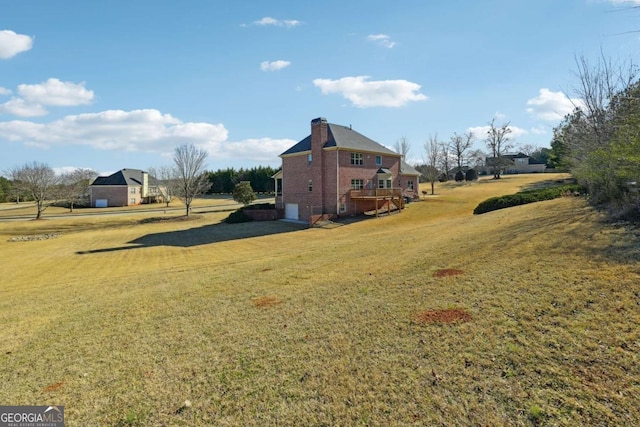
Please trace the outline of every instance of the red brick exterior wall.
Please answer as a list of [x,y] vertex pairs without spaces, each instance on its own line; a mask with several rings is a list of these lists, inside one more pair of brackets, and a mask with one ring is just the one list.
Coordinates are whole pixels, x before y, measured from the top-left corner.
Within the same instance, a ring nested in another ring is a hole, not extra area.
[[[125,186],[91,186],[91,206],[95,207],[96,200],[101,199],[108,199],[108,207],[118,207],[142,204],[141,190],[140,186],[131,187]],[[136,188],[136,194],[131,194],[131,188]],[[135,203],[131,203],[131,199],[135,199]]]
[[[363,165],[351,165],[351,151],[341,150],[334,148],[322,149],[328,138],[328,127],[325,119],[314,119],[311,124],[311,151],[282,157],[283,182],[282,197],[277,197],[278,207],[285,208],[287,203],[298,203],[298,219],[306,220],[313,216],[315,218],[324,218],[335,215],[355,215],[375,208],[375,201],[350,200],[351,179],[362,179],[364,188],[378,188],[378,170],[382,168],[389,169],[392,176],[392,188],[407,188],[407,181],[413,179],[416,192],[418,188],[417,177],[400,176],[400,156],[363,152]],[[376,156],[383,158],[381,164],[376,164]],[[312,154],[312,162],[308,164],[308,153]],[[309,179],[312,181],[312,191],[308,190]],[[341,205],[346,208],[341,212]]]

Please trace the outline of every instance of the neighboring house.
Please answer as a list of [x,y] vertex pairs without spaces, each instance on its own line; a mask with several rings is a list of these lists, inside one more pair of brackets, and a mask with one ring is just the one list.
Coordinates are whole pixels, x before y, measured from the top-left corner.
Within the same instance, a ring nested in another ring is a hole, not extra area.
[[138,205],[144,203],[159,202],[162,198],[159,186],[157,180],[144,171],[136,169],[123,169],[108,176],[98,176],[90,186],[91,207],[116,207]]
[[354,215],[369,211],[393,210],[402,208],[406,198],[418,198],[418,180],[420,173],[403,161],[402,156],[346,126],[331,124],[324,118],[318,118],[311,121],[311,134],[280,155],[282,162],[282,169],[274,175],[276,190],[276,206],[284,211],[285,218],[314,222],[319,219],[326,219],[343,215]]
[[505,154],[500,157],[487,157],[485,161],[484,172],[487,173],[492,173],[499,166],[501,173],[507,174],[530,173],[540,173],[545,171],[546,167],[545,163],[536,161],[527,155],[520,152],[517,153]]

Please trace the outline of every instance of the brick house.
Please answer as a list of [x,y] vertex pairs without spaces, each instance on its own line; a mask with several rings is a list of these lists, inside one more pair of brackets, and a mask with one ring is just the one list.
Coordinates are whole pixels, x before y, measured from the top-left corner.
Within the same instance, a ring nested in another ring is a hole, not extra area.
[[140,204],[161,201],[161,193],[156,179],[144,171],[136,169],[123,169],[108,176],[98,176],[90,186],[90,199],[92,207],[115,207],[139,205]]
[[284,211],[285,218],[314,222],[320,219],[325,219],[346,215],[355,215],[370,211],[379,212],[400,209],[404,206],[405,200],[418,198],[418,180],[420,173],[403,161],[402,156],[354,130],[350,127],[328,123],[325,118],[318,118],[311,121],[311,134],[281,154],[282,168],[274,177],[276,181],[276,206]]

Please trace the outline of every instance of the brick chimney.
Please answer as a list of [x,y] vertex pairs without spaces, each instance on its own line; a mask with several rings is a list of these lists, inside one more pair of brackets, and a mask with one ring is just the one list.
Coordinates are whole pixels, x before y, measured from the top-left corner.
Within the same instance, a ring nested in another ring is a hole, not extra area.
[[311,120],[311,132],[312,142],[311,140],[312,151],[315,151],[316,148],[321,150],[322,146],[327,142],[328,134],[328,129],[327,122],[326,118],[321,117]]
[[310,215],[324,213],[324,209],[323,196],[324,192],[323,173],[323,147],[328,140],[328,126],[326,118],[321,117],[311,120],[311,147],[312,163],[309,169],[309,178],[313,183],[313,190],[309,195],[310,197],[309,202],[313,207],[313,212],[309,212]]

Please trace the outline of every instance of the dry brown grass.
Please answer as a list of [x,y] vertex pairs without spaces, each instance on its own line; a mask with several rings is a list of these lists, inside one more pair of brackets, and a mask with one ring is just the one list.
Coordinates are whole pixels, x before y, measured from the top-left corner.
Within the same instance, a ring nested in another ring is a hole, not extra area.
[[[140,222],[142,214],[109,218],[82,218],[0,223],[0,251],[4,267],[0,289],[0,401],[4,404],[64,404],[68,426],[353,425],[637,425],[640,418],[640,287],[640,249],[638,231],[608,224],[580,198],[566,198],[473,216],[473,207],[487,196],[510,193],[547,175],[507,177],[503,180],[437,187],[439,196],[410,204],[404,213],[328,229],[304,229],[289,223],[219,224],[227,213],[207,213],[192,222]],[[415,322],[416,313],[463,308],[472,319],[451,324]],[[8,243],[12,236],[60,233],[59,239]],[[266,296],[282,302],[260,310],[255,302]],[[463,269],[465,274],[434,277],[435,270]]]

